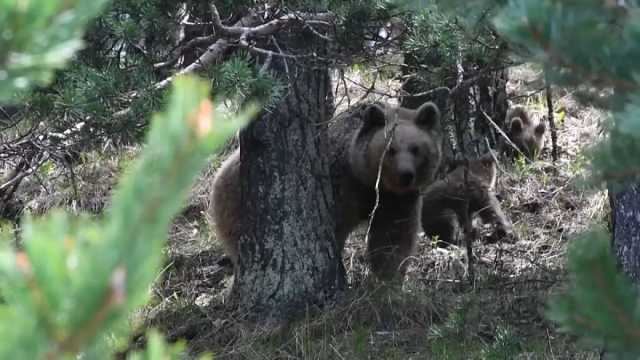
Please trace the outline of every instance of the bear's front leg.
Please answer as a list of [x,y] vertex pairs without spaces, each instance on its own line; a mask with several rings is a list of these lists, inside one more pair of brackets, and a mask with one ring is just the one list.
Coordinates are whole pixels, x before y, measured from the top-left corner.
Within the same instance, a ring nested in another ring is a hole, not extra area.
[[373,272],[379,279],[387,281],[402,280],[407,268],[409,257],[414,254],[418,229],[418,219],[417,206],[409,209],[378,209],[375,214],[369,235],[368,244],[367,256]]
[[423,229],[426,235],[433,239],[436,235],[438,239],[437,246],[443,248],[447,247],[450,245],[460,245],[463,238],[463,233],[458,214],[452,209],[443,209],[435,214],[428,213],[430,209],[422,208],[422,219]]
[[511,236],[513,232],[513,225],[502,209],[498,200],[492,191],[489,191],[482,194],[482,196],[478,196],[475,206],[484,223],[495,223],[497,234],[500,238],[505,238]]

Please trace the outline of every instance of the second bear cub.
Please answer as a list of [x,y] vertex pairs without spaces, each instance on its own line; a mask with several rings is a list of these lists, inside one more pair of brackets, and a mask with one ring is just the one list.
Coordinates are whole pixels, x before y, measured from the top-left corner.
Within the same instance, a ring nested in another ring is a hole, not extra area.
[[[546,125],[538,119],[530,117],[525,108],[521,106],[516,106],[508,110],[506,117],[505,124],[507,128],[508,135],[511,140],[526,157],[531,160],[536,160],[543,148],[545,140],[544,136],[546,131]],[[506,144],[502,144],[507,150],[511,147]]]
[[[444,246],[451,244],[459,245],[463,238],[462,219],[467,218],[471,222],[471,216],[477,212],[485,223],[495,222],[498,235],[502,237],[512,232],[512,224],[503,212],[494,193],[497,171],[495,160],[491,154],[486,154],[480,158],[460,164],[450,172],[442,179],[435,182],[423,192],[422,224],[425,234],[432,237],[437,236]],[[467,173],[465,184],[465,172]]]

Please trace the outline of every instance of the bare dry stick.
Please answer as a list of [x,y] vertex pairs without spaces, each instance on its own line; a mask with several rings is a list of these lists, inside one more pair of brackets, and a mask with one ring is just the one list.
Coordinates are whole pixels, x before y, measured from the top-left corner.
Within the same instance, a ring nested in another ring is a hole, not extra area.
[[[276,36],[272,36],[272,38],[271,38],[273,42],[275,47],[277,48],[280,54],[283,54],[283,52],[278,42],[275,37]],[[285,72],[287,76],[287,78],[290,78],[290,72],[286,58],[284,58],[283,61],[285,69]]]
[[160,69],[171,66],[178,62],[179,58],[186,52],[198,46],[208,45],[208,46],[216,40],[215,36],[211,35],[207,35],[193,38],[184,44],[178,47],[172,51],[173,56],[168,60],[162,62],[156,63],[152,66],[156,69]]
[[349,94],[349,90],[348,86],[346,82],[346,78],[345,73],[343,69],[340,69],[340,75],[342,82],[344,90],[344,93],[347,98],[347,107],[350,107],[351,105],[351,98]]
[[[468,160],[465,154],[464,161],[464,170],[465,198],[463,215],[464,229],[464,237],[467,255],[467,269],[470,283],[473,285],[475,278],[475,273],[473,263],[472,240],[472,231],[471,220],[469,216],[469,201],[470,195],[469,190],[468,175],[469,171]],[[460,88],[464,81],[465,70],[462,64],[462,54],[460,49],[458,49],[458,55],[456,59],[457,77],[456,85],[451,92],[454,93]]]
[[482,113],[489,122],[503,138],[511,146],[519,153],[524,157],[531,161],[517,146],[511,140],[504,132],[492,119],[484,110],[480,110],[482,111]]
[[[186,67],[174,74],[157,83],[153,86],[153,90],[162,90],[169,86],[177,76],[195,72],[220,60],[227,49],[237,41],[238,45],[251,51],[269,56],[275,55],[285,57],[295,58],[305,55],[290,55],[282,52],[278,53],[252,46],[247,40],[252,37],[264,37],[272,35],[291,22],[313,23],[317,25],[330,25],[335,19],[335,15],[329,12],[315,13],[294,12],[271,21],[264,24],[258,25],[259,18],[253,11],[231,26],[223,25],[216,5],[211,5],[213,20],[211,24],[215,32],[214,36],[223,36],[227,38],[220,38],[214,43],[208,46],[207,50],[197,59]],[[183,51],[194,46],[212,41],[212,37],[203,37],[192,40],[183,47]],[[114,113],[113,117],[121,118],[131,113],[131,108],[127,108]],[[180,54],[170,60],[154,65],[156,67],[166,67],[176,62]],[[134,91],[129,96],[133,98],[138,97],[138,92]]]
[[[364,90],[369,94],[374,94],[389,98],[394,98],[398,96],[396,96],[389,93],[385,92],[369,87],[366,86],[361,83],[358,82],[345,76],[344,75],[343,80],[344,81],[345,80],[359,87]],[[346,89],[346,85],[345,83],[345,87]]]
[[547,82],[546,91],[546,97],[548,112],[548,119],[552,142],[552,157],[554,163],[558,160],[557,133],[554,118],[554,114],[552,98],[552,92],[551,87]]
[[387,130],[385,126],[385,139],[387,139],[387,142],[379,161],[376,180],[375,185],[375,190],[376,198],[373,209],[370,214],[369,219],[368,225],[365,237],[365,243],[369,244],[369,239],[372,226],[375,215],[379,207],[380,201],[380,186],[383,163],[385,157],[391,144],[396,126],[396,123],[391,128]]
[[462,214],[462,219],[464,226],[464,238],[467,255],[467,266],[469,282],[473,286],[475,279],[475,271],[473,263],[473,250],[472,246],[473,240],[473,230],[471,217],[469,215],[469,203],[470,195],[468,158],[467,160],[466,156],[464,160],[465,164],[464,169],[465,199]]
[[258,20],[254,13],[249,14],[232,26],[226,26],[222,24],[216,5],[212,5],[213,27],[217,36],[225,36],[229,38],[221,38],[207,48],[204,54],[191,64],[173,75],[155,84],[153,88],[159,90],[166,88],[177,76],[194,72],[221,59],[224,52],[231,44],[231,39],[238,39],[241,46],[256,50],[256,48],[248,46],[246,39],[253,36],[268,36],[274,34],[289,22],[300,19],[294,15],[286,15],[261,25],[257,25],[253,26]]
[[204,54],[188,66],[165,79],[157,83],[153,87],[154,90],[161,90],[169,86],[173,81],[178,76],[194,72],[208,65],[213,64],[216,60],[221,59],[224,52],[229,46],[231,44],[225,39],[220,39],[208,47]]
[[39,169],[42,164],[46,162],[50,157],[46,151],[42,158],[36,161],[35,165],[32,165],[28,168],[13,176],[8,180],[0,185],[0,192],[22,181],[26,177],[32,174]]

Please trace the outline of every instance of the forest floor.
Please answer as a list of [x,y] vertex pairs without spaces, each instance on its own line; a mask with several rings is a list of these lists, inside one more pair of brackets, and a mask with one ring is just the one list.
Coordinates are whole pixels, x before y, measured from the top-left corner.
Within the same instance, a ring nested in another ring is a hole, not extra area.
[[[475,282],[468,281],[466,253],[464,247],[437,248],[423,236],[401,291],[379,285],[369,273],[364,260],[363,234],[352,235],[344,252],[349,288],[344,299],[320,314],[311,314],[293,325],[286,334],[275,337],[247,331],[237,321],[242,315],[225,312],[224,304],[231,281],[231,270],[221,261],[222,253],[204,213],[212,177],[219,162],[219,157],[203,173],[193,190],[187,207],[174,223],[170,236],[166,265],[153,289],[152,302],[132,317],[132,326],[141,329],[151,326],[160,328],[171,339],[186,339],[192,352],[209,351],[220,359],[598,359],[597,351],[560,332],[544,315],[549,298],[566,287],[565,254],[571,239],[592,225],[607,222],[608,202],[605,192],[585,189],[580,183],[585,171],[584,147],[596,142],[599,136],[599,123],[606,114],[578,103],[569,89],[553,89],[558,131],[559,160],[552,163],[550,136],[540,161],[530,164],[522,162],[500,163],[497,189],[502,207],[513,222],[518,240],[513,243],[492,242],[491,227],[483,227],[482,236],[474,244]],[[45,193],[42,185],[26,183],[22,195],[31,211],[39,213],[55,205],[100,213],[120,171],[136,153],[137,149],[119,149],[114,155],[99,154],[76,170],[78,194],[73,191],[64,176],[54,180]],[[536,68],[526,65],[511,70],[508,88],[512,102],[526,105],[535,117],[547,114],[545,95]],[[366,95],[367,86],[347,85],[347,92],[339,88],[338,95],[348,94],[353,103]],[[369,94],[368,98],[377,97],[395,85],[379,83],[380,93]],[[350,75],[356,82],[367,82],[367,75],[360,71]]]

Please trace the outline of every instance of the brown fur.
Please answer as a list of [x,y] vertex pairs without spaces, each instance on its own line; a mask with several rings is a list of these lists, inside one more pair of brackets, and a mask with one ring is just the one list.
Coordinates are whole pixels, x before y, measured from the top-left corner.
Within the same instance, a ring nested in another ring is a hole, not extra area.
[[[435,105],[428,103],[416,111],[377,104],[360,105],[336,117],[329,128],[329,146],[332,181],[336,204],[336,242],[341,253],[348,235],[360,224],[368,219],[376,200],[375,187],[380,160],[387,144],[387,136],[392,135],[392,141],[383,159],[380,186],[380,202],[373,221],[368,248],[368,256],[374,273],[381,278],[386,279],[403,273],[405,260],[414,251],[420,216],[420,198],[418,189],[432,182],[441,158],[439,111]],[[210,210],[218,238],[222,240],[225,249],[235,263],[238,255],[237,242],[239,237],[237,225],[241,215],[239,211],[239,150],[235,151],[223,164],[214,179]]]
[[[538,119],[534,119],[529,116],[525,108],[521,106],[517,106],[510,109],[507,113],[505,121],[505,125],[507,129],[507,133],[510,139],[527,158],[531,160],[536,160],[544,146],[545,139],[546,125]],[[502,144],[505,149],[511,148],[510,144]]]
[[[442,245],[455,244],[460,244],[462,239],[462,222],[465,218],[471,221],[472,214],[478,212],[484,222],[496,222],[498,235],[502,237],[512,232],[512,225],[503,212],[494,193],[497,171],[495,161],[490,153],[478,159],[469,161],[468,165],[460,164],[443,179],[437,181],[427,188],[423,195],[422,226],[426,234],[432,237],[437,235]],[[466,187],[465,184],[465,171],[466,175]]]
[[241,204],[239,183],[240,173],[240,152],[238,147],[221,165],[217,171],[212,184],[213,191],[210,196],[210,206],[209,210],[217,238],[221,240],[224,250],[234,263],[236,263],[238,254],[237,242],[240,236],[238,224],[240,219],[240,208]]

